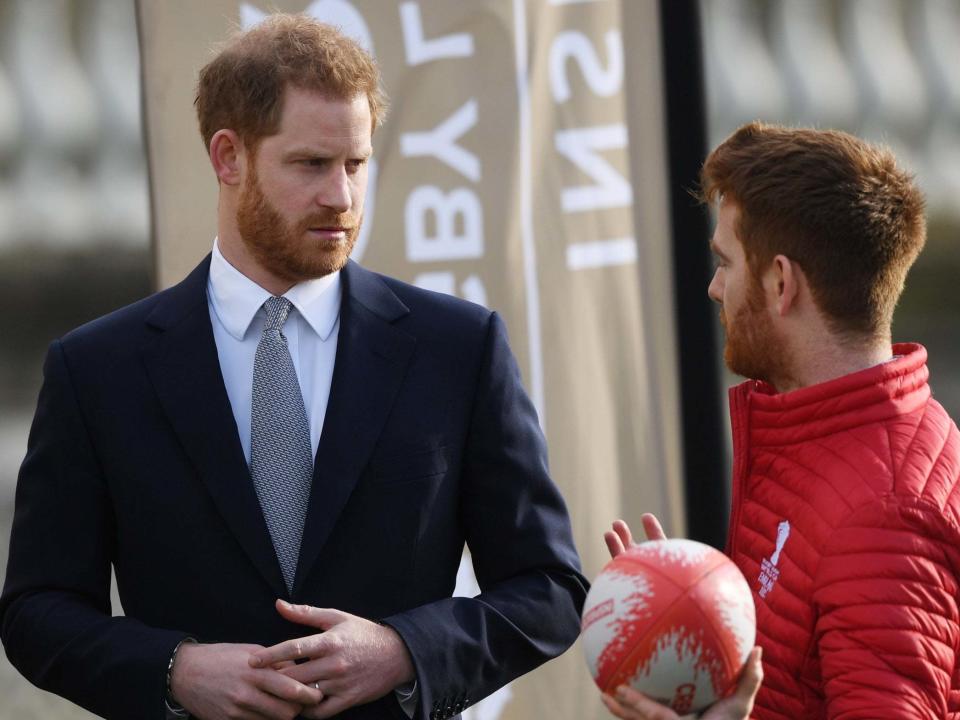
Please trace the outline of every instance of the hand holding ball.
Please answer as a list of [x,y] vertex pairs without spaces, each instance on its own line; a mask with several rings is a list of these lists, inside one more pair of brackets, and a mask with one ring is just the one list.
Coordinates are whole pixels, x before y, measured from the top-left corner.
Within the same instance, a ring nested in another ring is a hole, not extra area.
[[719,551],[695,541],[676,539],[651,541],[630,547],[611,561],[598,576],[586,600],[583,615],[583,645],[589,669],[601,691],[609,693],[624,683],[681,713],[698,712],[733,691],[755,639],[755,612],[749,586],[735,565]]

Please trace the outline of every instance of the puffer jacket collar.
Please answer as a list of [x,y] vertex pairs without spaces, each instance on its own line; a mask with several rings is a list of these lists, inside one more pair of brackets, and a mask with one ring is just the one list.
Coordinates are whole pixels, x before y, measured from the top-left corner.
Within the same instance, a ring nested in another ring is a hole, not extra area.
[[749,442],[752,447],[785,445],[807,441],[867,424],[885,420],[917,409],[929,399],[928,372],[926,365],[927,353],[923,346],[913,343],[893,344],[894,360],[819,384],[784,393],[777,393],[773,387],[761,381],[750,380],[730,389],[729,397],[734,439],[749,427]]

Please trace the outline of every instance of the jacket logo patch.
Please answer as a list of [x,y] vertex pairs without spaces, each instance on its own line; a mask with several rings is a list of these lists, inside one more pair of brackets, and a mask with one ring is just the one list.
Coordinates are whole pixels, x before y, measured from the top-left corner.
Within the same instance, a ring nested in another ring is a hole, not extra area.
[[788,521],[782,521],[778,526],[777,533],[776,548],[770,558],[762,560],[761,570],[758,578],[759,588],[759,596],[764,599],[773,588],[779,577],[780,572],[777,566],[778,565],[781,553],[790,533],[790,525]]

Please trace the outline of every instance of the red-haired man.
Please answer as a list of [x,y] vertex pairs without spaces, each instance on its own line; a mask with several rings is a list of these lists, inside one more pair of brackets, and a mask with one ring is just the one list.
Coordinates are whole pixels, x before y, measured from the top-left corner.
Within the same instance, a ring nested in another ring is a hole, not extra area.
[[[891,320],[908,271],[925,242],[924,201],[911,176],[897,166],[891,152],[841,132],[795,129],[752,123],[742,127],[710,154],[702,170],[702,198],[719,209],[711,246],[718,263],[708,294],[719,304],[726,335],[725,362],[733,372],[752,379],[730,390],[734,456],[732,511],[727,551],[754,588],[763,683],[754,656],[736,694],[704,715],[715,720],[753,717],[762,720],[960,718],[960,432],[931,394],[923,346],[891,343]],[[606,704],[619,718],[663,720],[676,716],[627,689]],[[632,542],[628,526],[618,521],[605,538],[614,555]],[[662,536],[654,517],[643,517],[647,535]]]

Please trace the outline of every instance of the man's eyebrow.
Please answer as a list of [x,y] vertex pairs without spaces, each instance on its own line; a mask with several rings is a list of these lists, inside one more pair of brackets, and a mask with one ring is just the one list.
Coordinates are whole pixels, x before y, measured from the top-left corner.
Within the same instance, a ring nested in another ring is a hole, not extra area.
[[283,159],[289,159],[293,158],[302,159],[328,159],[330,154],[314,149],[302,147],[298,147],[296,148],[292,148],[283,153]]
[[[334,152],[329,152],[317,149],[304,147],[293,148],[283,154],[284,159],[290,159],[294,158],[316,160],[329,160],[338,154]],[[351,154],[351,157],[366,159],[372,156],[372,148],[364,148],[355,153]]]
[[709,246],[711,251],[712,252],[723,260],[729,260],[726,254],[721,251],[712,238],[709,242]]

